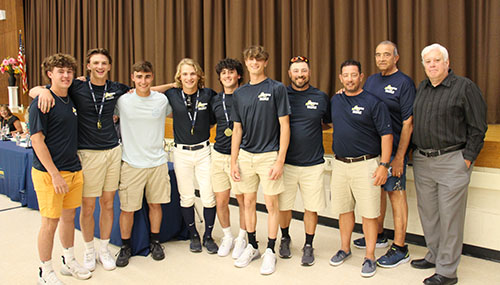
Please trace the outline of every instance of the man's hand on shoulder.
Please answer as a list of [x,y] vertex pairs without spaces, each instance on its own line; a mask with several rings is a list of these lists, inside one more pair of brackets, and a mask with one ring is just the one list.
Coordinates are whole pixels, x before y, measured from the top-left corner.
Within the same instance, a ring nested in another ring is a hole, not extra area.
[[54,97],[51,95],[50,90],[46,88],[41,86],[37,86],[37,87],[32,88],[29,93],[30,97],[34,98],[38,97],[38,107],[43,114],[48,113],[53,106],[54,108],[55,102]]

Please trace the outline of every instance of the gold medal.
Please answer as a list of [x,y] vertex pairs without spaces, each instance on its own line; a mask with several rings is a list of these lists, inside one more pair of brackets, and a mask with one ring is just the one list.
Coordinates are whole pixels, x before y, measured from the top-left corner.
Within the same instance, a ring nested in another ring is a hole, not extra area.
[[192,127],[191,130],[191,135],[194,135],[194,127]]
[[226,128],[224,131],[224,134],[228,137],[232,136],[232,130],[230,128]]
[[97,128],[100,129],[102,129],[102,124],[100,120],[98,120],[97,124]]

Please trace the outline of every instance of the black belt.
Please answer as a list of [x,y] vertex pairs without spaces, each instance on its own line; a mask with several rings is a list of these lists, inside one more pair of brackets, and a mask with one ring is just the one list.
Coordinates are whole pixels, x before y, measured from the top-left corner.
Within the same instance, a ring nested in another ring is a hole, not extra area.
[[341,157],[335,156],[335,160],[336,159],[343,162],[348,163],[363,161],[375,158],[379,155],[367,154],[369,155],[365,155],[357,157]]
[[442,149],[438,150],[423,150],[419,149],[419,153],[427,157],[435,157],[454,151],[462,149],[465,147],[465,143],[461,144],[455,145]]
[[[207,146],[209,146],[209,141],[205,141],[207,142],[197,145],[183,145],[182,148],[184,150],[194,151],[197,150],[202,149]],[[177,147],[177,144],[174,144],[175,147]]]

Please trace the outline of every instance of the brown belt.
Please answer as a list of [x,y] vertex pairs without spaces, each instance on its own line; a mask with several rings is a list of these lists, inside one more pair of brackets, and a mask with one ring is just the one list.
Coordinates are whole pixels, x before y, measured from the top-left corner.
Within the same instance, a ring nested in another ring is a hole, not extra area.
[[365,155],[357,157],[341,157],[335,156],[335,160],[336,159],[343,162],[348,163],[363,161],[375,158],[379,155],[367,154],[369,155]]

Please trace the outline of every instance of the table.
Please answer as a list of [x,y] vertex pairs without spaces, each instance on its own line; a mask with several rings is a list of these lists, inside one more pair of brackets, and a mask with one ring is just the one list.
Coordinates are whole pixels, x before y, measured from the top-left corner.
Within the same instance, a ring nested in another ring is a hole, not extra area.
[[[31,172],[33,157],[33,150],[20,147],[13,142],[9,141],[0,141],[0,193],[8,196],[11,200],[20,202],[22,205],[32,209],[38,210],[38,203],[32,181]],[[162,204],[163,216],[160,232],[160,242],[165,242],[172,239],[188,239],[188,233],[181,213],[180,200],[175,173],[173,169],[173,163],[168,163],[171,186],[171,202],[168,204]],[[149,255],[150,229],[148,206],[144,199],[142,208],[134,213],[134,225],[132,231],[132,255]],[[121,247],[121,240],[119,223],[120,207],[120,202],[117,192],[114,201],[114,217],[110,243]],[[96,205],[96,209],[94,213],[95,222],[95,236],[99,238],[100,234],[99,224],[100,206],[97,198]],[[79,218],[80,208],[77,208],[77,213],[75,217],[75,227],[80,230]]]
[[[165,242],[172,239],[180,239],[184,240],[188,238],[187,228],[182,217],[180,203],[180,197],[178,191],[176,178],[172,163],[168,163],[171,188],[171,202],[167,204],[162,204],[163,217],[160,232],[160,242]],[[134,222],[131,239],[132,245],[132,254],[146,256],[149,254],[150,236],[149,210],[146,200],[144,199],[142,208],[134,213]],[[119,223],[120,209],[120,203],[118,194],[116,192],[114,202],[114,216],[110,242],[115,245],[122,246]],[[94,214],[95,224],[95,230],[94,235],[99,238],[100,235],[99,223],[100,207],[99,202],[97,197]],[[75,218],[75,228],[80,229],[79,217],[80,213],[80,209],[78,207]]]
[[11,200],[21,202],[22,206],[27,206],[31,208],[38,209],[38,204],[36,198],[31,177],[31,170],[33,158],[33,153],[32,149],[27,149],[16,145],[15,142],[7,141],[0,141],[0,193],[8,196]]

